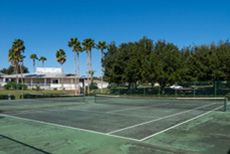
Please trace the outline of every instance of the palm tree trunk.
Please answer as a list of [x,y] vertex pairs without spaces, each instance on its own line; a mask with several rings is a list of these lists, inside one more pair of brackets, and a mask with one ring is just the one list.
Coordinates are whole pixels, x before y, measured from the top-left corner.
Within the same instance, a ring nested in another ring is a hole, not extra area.
[[18,63],[16,66],[16,79],[17,85],[19,83],[18,74]]
[[33,71],[35,74],[35,59],[33,59]]
[[76,63],[76,52],[74,52],[74,58],[75,72],[75,94],[77,94],[77,69],[76,66],[77,68]]
[[23,74],[22,66],[22,62],[21,61],[20,66],[21,77],[22,91],[22,96],[21,94],[23,100],[24,98],[24,87]]
[[62,91],[64,87],[63,84],[63,65],[61,63],[61,68],[62,74],[61,83]]
[[23,74],[22,67],[22,63],[20,63],[20,68],[21,76],[21,80],[22,86],[24,84],[23,79]]
[[93,75],[92,72],[92,49],[90,47],[90,70],[91,80],[91,84],[90,85],[94,84],[92,82]]
[[42,61],[42,65],[44,69],[44,61]]
[[88,85],[88,94],[89,92],[89,54],[87,49],[87,71]]
[[92,74],[92,50],[90,48],[90,70]]
[[103,71],[102,62],[103,54],[103,50],[101,50],[101,93],[103,93]]
[[77,51],[77,62],[78,72],[77,77],[78,75],[77,82],[77,91],[78,89],[77,93],[80,94],[80,89],[79,80],[80,74],[79,61],[79,51]]

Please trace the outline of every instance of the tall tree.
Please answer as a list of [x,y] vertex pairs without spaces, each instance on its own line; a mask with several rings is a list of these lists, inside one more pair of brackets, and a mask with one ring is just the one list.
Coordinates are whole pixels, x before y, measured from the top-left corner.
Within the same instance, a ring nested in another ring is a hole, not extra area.
[[39,58],[39,61],[42,61],[42,66],[44,69],[44,63],[47,59],[47,58],[43,56]]
[[168,84],[171,84],[182,79],[181,75],[183,70],[182,68],[183,62],[182,55],[178,48],[178,47],[171,43],[167,43],[164,41],[159,41],[155,43],[154,51],[151,55],[150,59],[150,63],[152,67],[151,71],[154,76],[154,81],[155,81],[160,84],[161,89],[161,93],[164,93],[165,86]]
[[[63,72],[63,65],[66,61],[66,54],[64,50],[63,49],[59,49],[56,53],[56,58],[58,63],[61,64],[62,74]],[[64,88],[63,85],[63,77],[62,80],[62,90]]]
[[[92,49],[95,45],[94,40],[89,38],[88,38],[84,40],[82,44],[84,48],[85,51],[86,49],[87,55],[87,70],[88,74],[87,72],[88,80],[89,82],[89,74],[90,72],[89,71],[91,70],[92,72]],[[90,69],[89,68],[89,52],[90,54]],[[89,92],[89,84],[88,86],[88,94]]]
[[32,54],[30,57],[33,61],[33,72],[35,72],[35,63],[37,59],[38,61],[38,58],[36,54]]
[[25,50],[24,41],[20,39],[15,39],[15,41],[13,43],[12,47],[9,51],[8,60],[12,63],[15,68],[16,77],[17,83],[19,83],[18,76],[18,68],[20,61],[21,55],[24,51]]
[[[79,42],[77,38],[71,38],[69,42],[68,40],[68,45],[69,47],[73,47],[74,57],[75,73],[75,92],[76,94],[80,94],[79,78],[80,74],[79,61],[79,52],[82,52],[82,49],[80,41]],[[77,53],[77,63],[76,60],[76,51]],[[77,70],[78,67],[78,72]]]
[[103,62],[104,72],[104,76],[107,82],[112,83],[112,82],[117,83],[123,82],[122,81],[122,76],[124,72],[123,64],[124,62],[120,53],[119,49],[116,45],[115,42],[111,42],[107,47],[107,51],[108,52],[104,53]]
[[104,50],[107,48],[106,43],[105,41],[99,41],[99,43],[97,45],[97,49],[101,50],[101,93],[103,93],[103,69],[102,65],[103,57]]

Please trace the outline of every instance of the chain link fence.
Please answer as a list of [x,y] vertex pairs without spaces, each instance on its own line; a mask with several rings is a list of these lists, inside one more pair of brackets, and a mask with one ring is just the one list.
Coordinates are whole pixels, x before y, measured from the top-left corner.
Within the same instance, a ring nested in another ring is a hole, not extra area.
[[183,97],[203,97],[207,96],[212,97],[225,96],[230,94],[230,81],[211,81],[209,82],[184,82],[168,83],[164,88],[159,85],[160,84],[146,83],[113,83],[108,86],[108,90],[106,92],[107,94],[122,95],[129,95],[150,96],[162,96]]

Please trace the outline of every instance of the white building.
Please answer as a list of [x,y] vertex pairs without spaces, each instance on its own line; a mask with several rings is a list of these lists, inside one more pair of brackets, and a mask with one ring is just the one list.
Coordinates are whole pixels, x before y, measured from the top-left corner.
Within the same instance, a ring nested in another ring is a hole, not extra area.
[[[51,90],[55,89],[59,90],[63,89],[68,90],[74,90],[75,88],[75,80],[79,78],[79,84],[81,88],[83,88],[88,85],[90,84],[90,80],[87,80],[87,77],[83,76],[79,77],[80,76],[75,77],[75,75],[70,74],[66,74],[62,72],[61,68],[37,68],[37,71],[34,73],[26,73],[22,75],[23,81],[28,87],[28,89],[36,89],[39,85],[40,89]],[[3,86],[7,83],[11,81],[16,81],[16,76],[15,74],[13,75],[4,75],[0,76],[0,83]],[[107,87],[108,85],[108,83],[104,82],[103,83],[103,88]],[[101,86],[100,82],[96,81],[98,84],[97,83],[98,88],[101,88]],[[21,74],[18,74],[18,77],[21,82]]]

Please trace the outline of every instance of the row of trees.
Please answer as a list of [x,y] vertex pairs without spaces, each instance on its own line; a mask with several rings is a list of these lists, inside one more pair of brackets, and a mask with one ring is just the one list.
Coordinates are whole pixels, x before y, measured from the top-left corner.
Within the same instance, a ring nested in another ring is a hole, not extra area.
[[[15,66],[14,68],[11,64],[8,68],[4,68],[0,70],[0,72],[6,74],[11,75],[12,74],[16,74],[15,71]],[[28,68],[23,65],[22,66],[22,73],[29,73],[29,72]],[[21,73],[20,68],[18,68],[19,72],[17,73]]]
[[[24,41],[20,39],[14,39],[16,40],[12,43],[12,47],[9,50],[8,57],[8,61],[12,63],[12,67],[7,68],[9,69],[4,69],[0,72],[8,74],[12,74],[12,68],[13,70],[13,71],[16,75],[16,79],[17,85],[19,82],[18,73],[21,73],[21,81],[23,85],[23,73],[27,73],[29,72],[27,68],[23,66],[23,62],[26,57],[23,54],[25,51]],[[43,61],[42,62],[44,68],[44,61],[48,60],[43,56],[38,59],[36,54],[32,54],[30,57],[32,60],[33,58],[33,63],[34,73],[35,71],[35,60]]]
[[[87,57],[87,72],[88,82],[89,80],[89,75],[91,75],[91,82],[93,78],[93,75],[95,71],[92,70],[92,49],[96,47],[97,49],[101,50],[101,60],[103,56],[103,50],[106,49],[106,42],[100,40],[98,44],[95,44],[93,39],[89,38],[85,39],[82,43],[76,38],[71,38],[69,42],[68,40],[68,46],[72,48],[73,48],[74,56],[75,75],[76,79],[75,80],[75,85],[76,93],[78,94],[80,90],[79,82],[79,78],[76,77],[79,76],[80,69],[79,66],[79,53],[82,52],[86,51]],[[103,83],[103,70],[101,67],[101,75],[102,73],[101,80],[101,87]],[[56,56],[58,61],[58,53],[63,49],[61,49],[57,52]],[[88,87],[88,94],[89,92],[89,85]],[[76,57],[76,52],[77,54],[77,60]],[[64,53],[63,53],[64,55],[66,54]],[[102,91],[102,88],[101,89]]]
[[30,57],[33,61],[33,70],[35,73],[35,66],[36,60],[41,61],[42,61],[42,67],[44,67],[44,63],[47,59],[47,58],[43,56],[42,55],[39,59],[36,54],[32,54]]
[[108,82],[113,83],[136,83],[138,82],[159,83],[163,90],[167,84],[172,84],[178,81],[217,81],[230,80],[230,45],[228,41],[224,42],[220,41],[217,45],[213,43],[210,45],[204,45],[198,46],[186,47],[180,50],[177,46],[172,43],[168,43],[160,40],[154,43],[153,40],[143,37],[142,39],[136,42],[123,43],[118,46],[113,42],[109,44],[106,52],[103,58],[103,66],[105,70],[105,77]]
[[[87,55],[87,69],[88,81],[89,79],[89,75],[91,75],[91,82],[95,71],[92,70],[92,48],[96,48],[101,50],[101,59],[103,56],[103,50],[106,49],[106,42],[100,40],[98,44],[94,44],[94,40],[89,38],[85,39],[82,43],[76,38],[71,38],[68,42],[68,46],[73,48],[74,56],[74,60],[76,81],[75,86],[76,90],[76,94],[79,94],[80,90],[79,82],[79,78],[76,77],[79,76],[80,69],[79,66],[79,53],[82,52],[86,51]],[[13,43],[12,47],[9,51],[8,58],[9,56],[9,62],[11,62],[15,71],[14,71],[16,75],[17,80],[17,84],[19,82],[18,77],[18,69],[19,63],[21,67],[22,66],[23,60],[25,57],[23,54],[25,50],[24,42],[20,39],[16,39]],[[61,64],[62,70],[63,72],[63,65],[66,61],[67,57],[65,52],[63,49],[59,49],[56,53],[56,56],[57,62]],[[47,58],[43,56],[38,59],[37,55],[33,53],[30,57],[33,61],[33,70],[35,73],[35,66],[36,60],[42,61],[42,65],[44,68],[44,63],[47,59]],[[101,69],[101,70],[101,85],[103,81],[103,69]],[[22,79],[21,80],[23,83],[23,75],[21,75]],[[22,74],[23,72],[21,69],[20,73]],[[89,91],[89,85],[88,87],[88,93]],[[77,54],[77,60],[76,57],[76,52]]]

